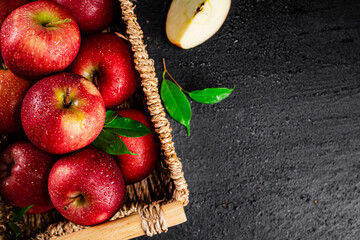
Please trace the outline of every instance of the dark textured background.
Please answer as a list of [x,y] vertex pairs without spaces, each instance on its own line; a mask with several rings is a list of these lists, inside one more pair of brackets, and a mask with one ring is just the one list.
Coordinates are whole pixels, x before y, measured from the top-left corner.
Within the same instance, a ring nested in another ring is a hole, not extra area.
[[191,50],[182,50],[170,44],[165,36],[165,22],[170,0],[138,0],[136,12],[144,32],[150,56],[155,60],[159,78],[162,71],[161,58],[166,58],[169,71],[186,90],[194,90],[209,87],[231,87],[236,83],[236,89],[229,98],[216,105],[203,105],[191,101],[193,115],[191,123],[192,134],[187,138],[185,128],[171,120],[176,150],[183,163],[184,172],[190,191],[190,203],[186,208],[188,222],[179,226],[170,228],[168,233],[157,236],[152,239],[330,239],[355,240],[360,238],[360,43],[359,35],[360,25],[360,1],[260,0],[254,1],[234,0],[228,18],[219,32],[204,44]]

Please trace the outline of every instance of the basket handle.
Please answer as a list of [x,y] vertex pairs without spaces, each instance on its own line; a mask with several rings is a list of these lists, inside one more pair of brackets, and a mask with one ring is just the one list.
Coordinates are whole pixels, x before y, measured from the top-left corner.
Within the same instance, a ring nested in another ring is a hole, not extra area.
[[[112,221],[99,225],[88,228],[60,237],[55,237],[50,239],[63,240],[86,240],[90,239],[105,240],[113,239],[111,240],[123,240],[130,239],[141,236],[145,234],[144,230],[142,228],[142,221],[138,213],[133,215]],[[161,209],[168,227],[174,226],[183,223],[187,221],[186,217],[182,203],[177,201],[171,203],[162,205]]]

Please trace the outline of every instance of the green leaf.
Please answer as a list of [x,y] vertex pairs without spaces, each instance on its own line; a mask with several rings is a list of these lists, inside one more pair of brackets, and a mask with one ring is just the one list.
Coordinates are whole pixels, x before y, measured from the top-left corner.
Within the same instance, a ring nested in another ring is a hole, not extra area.
[[34,205],[30,205],[30,206],[23,208],[14,208],[13,212],[14,214],[12,221],[13,222],[17,222],[21,220],[21,219],[28,209],[29,209]]
[[161,91],[160,93],[166,109],[170,116],[178,122],[185,126],[187,129],[188,135],[190,135],[190,126],[191,114],[191,109],[189,101],[186,96],[176,84],[166,79],[163,79],[161,87]]
[[228,97],[235,88],[235,85],[234,88],[230,89],[226,88],[206,88],[206,89],[189,92],[189,96],[194,100],[200,103],[209,104],[214,104],[219,102]]
[[121,136],[128,137],[141,137],[153,132],[148,128],[148,127],[140,122],[124,117],[117,117],[117,118],[112,121],[112,122],[105,124],[105,129],[106,129]]
[[33,205],[30,205],[30,206],[23,208],[14,208],[13,211],[13,218],[8,224],[10,228],[14,233],[15,235],[15,239],[19,238],[18,237],[21,233],[21,229],[17,226],[15,222],[17,222],[21,220],[23,216]]
[[116,112],[111,110],[107,110],[109,111],[106,111],[106,114],[105,125],[112,122],[112,121],[116,119],[117,115],[118,116]]
[[9,222],[9,226],[12,231],[14,232],[15,236],[14,240],[15,239],[16,240],[21,233],[21,229],[14,223],[16,222]]
[[101,133],[99,135],[92,143],[95,147],[109,154],[114,155],[118,155],[127,154],[136,155],[128,150],[128,149],[124,142],[114,133],[106,129],[103,129]]

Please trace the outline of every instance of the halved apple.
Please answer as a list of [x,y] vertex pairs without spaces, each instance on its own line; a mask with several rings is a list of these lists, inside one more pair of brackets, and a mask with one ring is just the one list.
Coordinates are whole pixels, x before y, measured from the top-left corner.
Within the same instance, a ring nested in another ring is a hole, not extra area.
[[184,49],[192,48],[206,41],[218,31],[224,22],[228,14],[232,0],[173,0],[169,9],[166,22],[166,33],[169,40],[174,44]]

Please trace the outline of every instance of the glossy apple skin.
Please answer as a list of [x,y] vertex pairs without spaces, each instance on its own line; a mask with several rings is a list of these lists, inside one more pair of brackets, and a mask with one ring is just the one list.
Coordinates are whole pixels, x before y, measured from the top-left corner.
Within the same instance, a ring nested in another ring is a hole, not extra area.
[[[5,20],[1,28],[0,38],[1,44],[1,50],[4,61],[7,66],[14,74],[27,79],[36,80],[53,73],[62,71],[68,67],[75,58],[78,52],[81,42],[79,29],[75,20],[68,11],[56,3],[41,0],[26,4],[14,10]],[[53,27],[45,27],[42,25],[51,21],[57,21],[69,18],[70,22],[59,24]]]
[[54,208],[48,193],[48,177],[52,167],[57,160],[57,156],[45,152],[39,149],[29,142],[17,142],[5,149],[0,156],[0,188],[1,194],[10,205],[17,207],[25,207],[33,205],[28,211],[29,214],[41,213]]
[[[68,70],[83,76],[94,83],[98,88],[104,100],[106,108],[111,109],[119,105],[131,96],[133,95],[139,84],[138,74],[134,68],[134,64],[131,52],[127,41],[111,33],[99,33],[84,38],[78,55]],[[98,75],[97,81],[94,80],[94,76]]]
[[[82,148],[88,145],[98,136],[101,131],[105,121],[105,105],[99,92],[93,84],[84,78],[78,75],[70,73],[60,73],[55,75],[44,78],[33,85],[26,94],[21,107],[21,120],[26,135],[31,142],[41,149],[47,152],[57,154],[65,154]],[[65,99],[68,93],[70,106],[65,106]]]
[[[93,147],[89,147],[60,158],[53,167],[49,176],[48,188],[51,199],[55,207],[64,217],[73,222],[80,225],[94,225],[105,221],[115,214],[123,203],[126,194],[124,181],[120,170],[112,156]],[[81,200],[74,201],[75,198],[81,196]]]
[[22,130],[20,114],[21,104],[24,97],[26,93],[31,86],[32,82],[28,80],[23,79],[15,75],[9,70],[0,70],[0,134],[4,134],[13,133]]
[[[0,0],[0,29],[1,27],[3,22],[10,13],[15,9],[20,6],[30,2],[30,0]],[[0,60],[2,60],[1,53],[1,51],[0,52]],[[0,44],[0,49],[1,49],[1,45]]]
[[114,14],[114,10],[115,6],[114,5],[113,0],[50,0],[57,3],[61,5],[65,8],[69,10],[76,20],[82,33],[91,33],[98,32],[102,30],[109,25],[113,18]]
[[[120,155],[116,156],[117,162],[123,174],[126,183],[129,184],[133,183],[138,182],[145,178],[153,171],[160,156],[160,147],[159,140],[156,135],[156,134],[152,133],[146,135],[142,137],[125,137],[119,136],[124,142],[130,151],[138,155],[132,155],[128,154]],[[127,117],[140,122],[144,124],[151,129],[153,129],[153,124],[149,119],[146,114],[141,111],[134,109],[121,109],[117,111],[118,115],[123,117]]]

